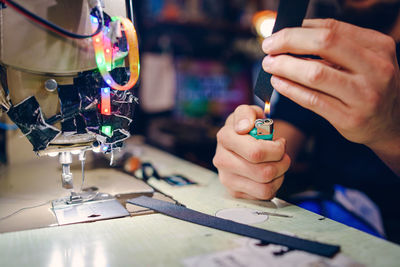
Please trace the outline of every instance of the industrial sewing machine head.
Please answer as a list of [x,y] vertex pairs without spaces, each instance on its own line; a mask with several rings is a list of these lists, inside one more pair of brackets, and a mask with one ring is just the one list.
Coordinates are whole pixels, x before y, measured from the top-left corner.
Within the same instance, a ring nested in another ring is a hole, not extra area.
[[[125,17],[127,13],[133,14],[125,4],[131,1],[115,0],[56,0],[32,0],[28,1],[0,0],[0,75],[1,79],[0,96],[1,109],[19,128],[28,139],[39,156],[58,156],[62,167],[62,186],[71,190],[71,196],[65,199],[69,202],[82,201],[82,195],[74,192],[70,166],[73,154],[78,154],[83,167],[86,151],[91,150],[106,153],[110,153],[122,146],[122,142],[130,136],[129,129],[132,122],[134,104],[138,101],[131,89],[136,84],[139,74],[139,62],[137,38],[133,23]],[[129,68],[125,67],[126,59],[129,59]]]

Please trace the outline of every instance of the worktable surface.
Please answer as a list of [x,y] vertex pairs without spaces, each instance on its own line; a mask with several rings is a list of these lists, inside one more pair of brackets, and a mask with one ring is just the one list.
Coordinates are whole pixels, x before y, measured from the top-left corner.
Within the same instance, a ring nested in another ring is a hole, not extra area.
[[[0,234],[0,266],[180,266],[184,258],[225,250],[236,247],[238,236],[182,221],[159,214],[143,215],[95,222],[4,233]],[[214,215],[217,211],[227,208],[243,207],[263,211],[275,212],[294,216],[290,218],[270,216],[268,220],[253,226],[280,232],[292,233],[300,237],[327,243],[340,245],[342,253],[367,266],[399,266],[400,258],[400,246],[377,238],[328,219],[323,219],[318,215],[275,198],[272,202],[240,200],[231,198],[219,182],[217,174],[146,145],[141,145],[141,158],[154,164],[162,175],[177,173],[188,177],[200,184],[183,187],[173,187],[161,181],[150,180],[151,185],[192,209]],[[59,178],[54,178],[54,183],[45,185],[38,181],[27,190],[32,193],[22,194],[21,182],[10,182],[10,176],[24,175],[26,179],[31,179],[30,174],[37,172],[46,177],[45,173],[60,173],[56,159],[40,158],[31,162],[15,163],[10,165],[0,178],[0,217],[5,216],[11,210],[19,209],[15,203],[33,202],[38,203],[56,198],[65,193],[61,189]],[[35,214],[35,208],[23,215],[19,214],[0,222],[0,228],[12,225],[25,218],[27,213]],[[43,207],[48,214],[39,214],[44,220],[54,220],[51,216],[50,204]],[[48,190],[41,193],[42,187],[46,189],[46,185]]]

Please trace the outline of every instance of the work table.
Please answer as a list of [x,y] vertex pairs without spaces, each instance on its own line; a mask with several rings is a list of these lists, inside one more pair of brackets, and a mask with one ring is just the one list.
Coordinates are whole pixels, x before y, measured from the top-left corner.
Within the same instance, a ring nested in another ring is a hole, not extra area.
[[[200,226],[158,214],[153,214],[62,226],[57,226],[21,231],[8,232],[13,230],[11,226],[17,224],[21,220],[29,220],[30,215],[42,221],[38,225],[44,221],[50,225],[54,220],[49,203],[40,208],[42,212],[38,214],[37,209],[27,210],[0,222],[0,229],[7,233],[0,234],[0,266],[166,266],[180,266],[185,258],[234,248],[238,246],[236,241],[239,236]],[[266,221],[253,226],[275,231],[294,234],[302,238],[340,245],[342,253],[358,262],[371,266],[397,266],[400,261],[400,246],[372,236],[315,214],[276,198],[271,201],[258,201],[240,200],[230,197],[218,180],[217,174],[154,148],[147,145],[140,145],[142,161],[148,161],[154,164],[162,175],[173,174],[182,174],[200,184],[181,187],[173,187],[162,181],[151,179],[149,184],[160,191],[192,209],[213,215],[221,209],[242,207],[262,211],[274,212],[293,216],[289,218],[272,216]],[[3,171],[0,180],[0,218],[12,211],[18,208],[15,202],[26,204],[33,198],[38,203],[65,195],[59,181],[59,167],[55,159],[41,158],[34,161],[10,165],[7,170]],[[32,187],[24,189],[21,180],[12,180],[11,176],[27,175],[38,171],[45,181],[32,183]],[[110,170],[111,175],[121,175],[115,170]],[[35,228],[35,221],[30,227]]]

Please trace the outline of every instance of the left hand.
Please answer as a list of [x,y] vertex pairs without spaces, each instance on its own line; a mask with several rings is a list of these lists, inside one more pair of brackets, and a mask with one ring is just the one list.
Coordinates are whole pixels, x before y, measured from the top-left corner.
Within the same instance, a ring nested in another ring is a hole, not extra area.
[[[304,107],[313,111],[326,119],[348,140],[366,145],[373,149],[380,150],[390,148],[381,140],[395,140],[396,149],[400,149],[400,78],[399,69],[396,57],[396,48],[394,40],[390,37],[379,32],[330,19],[305,20],[302,28],[286,28],[265,39],[263,46],[264,53],[270,54],[263,59],[263,70],[272,74],[271,83],[278,92]],[[286,53],[302,55],[319,55],[323,60],[314,60],[291,56]]]

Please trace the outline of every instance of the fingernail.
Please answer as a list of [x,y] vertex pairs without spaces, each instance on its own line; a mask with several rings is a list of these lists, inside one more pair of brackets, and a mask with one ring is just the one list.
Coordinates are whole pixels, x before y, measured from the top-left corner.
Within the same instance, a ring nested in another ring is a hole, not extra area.
[[274,85],[279,85],[280,81],[280,79],[275,76],[272,76],[270,80],[271,84]]
[[247,119],[244,119],[240,120],[237,124],[235,128],[236,128],[236,131],[243,131],[248,129],[250,125],[250,121]]
[[264,39],[262,46],[262,48],[265,53],[269,53],[271,48],[272,40],[272,38],[270,37],[268,37]]
[[270,68],[274,60],[274,58],[270,56],[266,56],[263,61],[263,66],[265,70],[271,69]]

